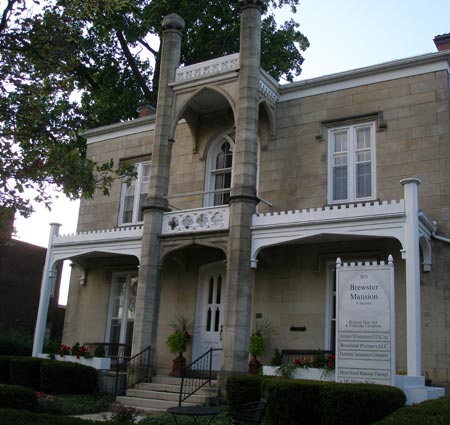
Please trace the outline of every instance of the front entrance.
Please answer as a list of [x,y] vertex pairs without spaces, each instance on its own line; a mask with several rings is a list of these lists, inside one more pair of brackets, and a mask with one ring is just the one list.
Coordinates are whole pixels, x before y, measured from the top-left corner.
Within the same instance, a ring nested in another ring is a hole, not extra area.
[[[225,291],[226,275],[226,270],[224,262],[217,262],[205,266],[200,269],[197,290],[196,309],[195,316],[192,359],[195,360],[211,348],[222,349],[222,343],[223,320],[224,310]],[[212,370],[220,370],[222,354],[220,350],[213,353]]]

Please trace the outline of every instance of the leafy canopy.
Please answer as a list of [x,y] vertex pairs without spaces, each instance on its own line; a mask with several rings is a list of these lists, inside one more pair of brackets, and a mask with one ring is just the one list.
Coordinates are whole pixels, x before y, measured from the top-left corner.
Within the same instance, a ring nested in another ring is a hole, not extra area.
[[[27,189],[33,189],[34,201],[51,203],[48,187],[61,191],[70,198],[91,197],[98,188],[107,194],[116,170],[112,161],[104,164],[97,164],[86,158],[86,145],[80,134],[84,129],[135,118],[137,104],[144,100],[156,105],[160,56],[159,41],[162,18],[169,13],[176,12],[186,20],[186,26],[182,44],[181,62],[186,65],[237,52],[239,48],[239,21],[237,7],[238,1],[205,0],[7,0],[0,10],[0,123],[0,207],[11,208],[26,216],[32,212],[32,206]],[[269,12],[263,17],[262,32],[262,67],[275,78],[291,81],[301,72],[302,53],[308,46],[308,40],[299,30],[299,25],[293,19],[277,26],[274,15],[276,9],[288,7],[295,12],[300,0],[267,0]]]

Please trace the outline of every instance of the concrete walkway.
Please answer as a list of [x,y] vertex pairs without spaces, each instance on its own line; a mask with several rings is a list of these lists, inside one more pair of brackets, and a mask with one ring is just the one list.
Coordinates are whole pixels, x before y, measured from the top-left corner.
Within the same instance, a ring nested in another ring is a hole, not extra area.
[[[111,419],[113,414],[110,410],[105,412],[93,413],[90,414],[76,415],[74,417],[95,421],[106,421]],[[153,416],[150,414],[145,414],[139,413],[137,416],[136,423],[138,423],[143,419],[149,416]]]

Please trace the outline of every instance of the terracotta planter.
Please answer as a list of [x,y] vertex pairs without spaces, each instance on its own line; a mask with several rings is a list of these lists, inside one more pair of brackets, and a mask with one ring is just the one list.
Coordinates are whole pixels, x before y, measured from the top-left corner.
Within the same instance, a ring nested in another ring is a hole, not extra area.
[[173,377],[181,377],[184,371],[186,363],[186,359],[181,355],[181,352],[177,358],[173,360],[173,365],[172,370],[169,375]]
[[253,356],[249,363],[249,373],[255,375],[256,375],[259,373],[261,366],[261,364],[255,356]]

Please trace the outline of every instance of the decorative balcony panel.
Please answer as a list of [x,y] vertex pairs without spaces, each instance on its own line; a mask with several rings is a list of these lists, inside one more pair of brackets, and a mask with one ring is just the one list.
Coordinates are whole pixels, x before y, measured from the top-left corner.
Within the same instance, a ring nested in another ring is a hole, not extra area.
[[196,209],[186,210],[164,213],[162,228],[162,235],[169,235],[187,233],[194,233],[210,231],[228,230],[229,226],[229,206],[221,206],[219,207],[215,207]]
[[233,71],[237,71],[240,66],[239,57],[239,53],[235,53],[230,55],[183,67],[177,68],[175,78],[176,82],[184,81],[204,77],[213,76]]

